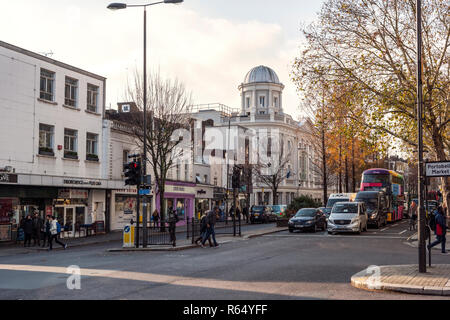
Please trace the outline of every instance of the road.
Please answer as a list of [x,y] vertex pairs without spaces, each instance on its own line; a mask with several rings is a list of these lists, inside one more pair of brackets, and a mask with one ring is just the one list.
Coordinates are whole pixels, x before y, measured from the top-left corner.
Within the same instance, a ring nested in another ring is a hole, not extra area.
[[[393,293],[372,293],[353,288],[350,284],[351,276],[371,265],[406,264],[417,264],[417,250],[403,243],[413,233],[408,230],[407,220],[378,230],[372,229],[359,235],[329,235],[325,232],[311,233],[295,233],[283,232],[245,240],[241,239],[225,243],[218,248],[198,248],[175,252],[143,252],[109,253],[105,250],[118,245],[113,243],[74,248],[63,251],[41,252],[0,257],[0,299],[106,299],[221,300],[330,299],[383,299],[392,300],[415,299],[445,299],[445,297],[421,296]],[[67,267],[76,265],[82,269],[81,290],[68,290],[67,285]],[[436,254],[433,258],[433,263],[449,263],[448,257]]]

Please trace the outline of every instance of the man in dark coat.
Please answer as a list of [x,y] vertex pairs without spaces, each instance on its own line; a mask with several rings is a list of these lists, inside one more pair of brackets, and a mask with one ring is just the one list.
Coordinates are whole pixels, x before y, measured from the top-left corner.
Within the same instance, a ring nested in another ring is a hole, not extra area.
[[28,246],[27,245],[27,241],[29,248],[31,245],[31,241],[33,233],[33,221],[30,215],[28,215],[23,223],[23,228],[25,236],[24,247]]
[[215,209],[210,211],[207,216],[206,218],[207,226],[207,230],[203,238],[201,246],[203,247],[207,239],[211,236],[215,247],[219,247],[219,246],[215,238],[215,229],[214,229],[216,222],[217,215],[219,214],[219,209],[217,206]]
[[32,233],[33,233],[34,246],[36,246],[36,242],[39,247],[40,245],[41,229],[43,225],[42,219],[40,218],[38,213],[36,211],[33,218],[33,229]]

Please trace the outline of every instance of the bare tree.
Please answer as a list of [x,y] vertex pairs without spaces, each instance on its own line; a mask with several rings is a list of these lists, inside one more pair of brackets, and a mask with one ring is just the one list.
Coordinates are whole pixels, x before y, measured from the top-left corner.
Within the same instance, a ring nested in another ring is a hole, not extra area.
[[[160,210],[161,221],[165,221],[165,203],[164,199],[165,187],[169,170],[173,167],[175,159],[179,158],[183,155],[190,159],[188,155],[182,153],[185,149],[190,150],[190,147],[185,148],[181,148],[185,142],[189,147],[190,141],[189,137],[190,119],[191,94],[186,90],[184,84],[177,80],[162,79],[159,73],[152,73],[148,76],[147,85],[147,128],[144,128],[142,112],[130,113],[130,120],[134,129],[134,134],[141,145],[144,143],[144,134],[146,135],[147,145],[147,164],[151,167],[156,188],[155,195],[159,196]],[[143,111],[143,83],[141,75],[136,71],[133,77],[133,82],[128,85],[126,94],[128,101],[133,101],[137,106],[140,111]],[[164,223],[160,225],[164,229]]]

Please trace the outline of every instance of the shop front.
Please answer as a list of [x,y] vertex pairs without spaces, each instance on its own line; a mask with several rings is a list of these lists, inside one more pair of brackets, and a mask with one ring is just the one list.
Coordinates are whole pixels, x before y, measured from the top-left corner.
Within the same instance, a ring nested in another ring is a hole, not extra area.
[[105,190],[63,188],[58,190],[58,198],[54,200],[54,215],[64,229],[63,237],[75,237],[84,236],[88,233],[92,235],[93,234],[105,233],[105,214],[103,209],[104,205],[105,194]]
[[196,188],[195,207],[195,215],[197,219],[200,219],[201,215],[206,213],[210,210],[212,209],[214,190],[214,188],[210,186],[205,185],[205,186],[199,185],[198,184]]
[[17,236],[18,230],[20,226],[20,222],[28,215],[34,215],[34,213],[38,213],[41,218],[44,219],[47,211],[52,209],[53,199],[55,199],[57,195],[57,189],[49,187],[36,187],[12,185],[0,185],[0,242],[7,242],[19,240],[23,240],[21,236]]
[[112,213],[111,222],[111,230],[122,230],[126,225],[131,223],[131,221],[136,221],[137,217],[136,213],[137,195],[137,189],[119,189],[112,191],[112,200],[111,209]]
[[[179,218],[179,223],[176,225],[185,225],[188,219],[192,218],[194,214],[195,190],[195,184],[187,182],[176,182],[168,181],[165,188],[166,188],[164,196],[165,200],[165,213],[164,215],[167,220],[169,207],[176,211]],[[159,195],[156,195],[155,200],[156,207],[159,213],[161,209]]]

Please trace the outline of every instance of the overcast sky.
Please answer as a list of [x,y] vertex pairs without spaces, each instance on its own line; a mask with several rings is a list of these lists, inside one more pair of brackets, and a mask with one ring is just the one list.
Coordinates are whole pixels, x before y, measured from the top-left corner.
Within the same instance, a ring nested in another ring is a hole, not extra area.
[[[222,103],[234,108],[240,108],[238,87],[249,70],[255,66],[266,65],[274,69],[286,87],[283,96],[285,111],[296,117],[300,114],[298,97],[294,86],[289,77],[293,60],[298,53],[302,40],[300,26],[314,20],[324,0],[186,0],[181,5],[162,4],[150,7],[148,13],[148,70],[160,70],[164,77],[177,78],[184,82],[193,95],[195,104]],[[143,8],[129,8],[125,10],[113,11],[105,9],[110,1],[96,0],[16,0],[4,3],[0,12],[0,40],[40,53],[53,52],[52,58],[98,74],[107,78],[107,106],[116,107],[117,102],[123,101],[127,78],[137,68],[142,70],[143,20]]]

